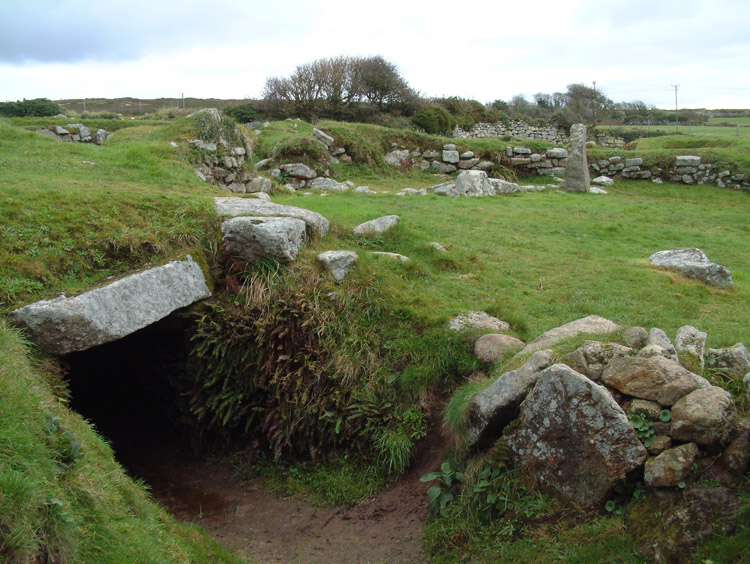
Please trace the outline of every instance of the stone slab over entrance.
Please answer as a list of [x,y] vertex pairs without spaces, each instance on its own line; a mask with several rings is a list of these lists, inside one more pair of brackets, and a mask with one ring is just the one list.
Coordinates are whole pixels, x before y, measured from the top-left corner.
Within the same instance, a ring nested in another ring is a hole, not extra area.
[[178,309],[188,306],[211,295],[201,268],[188,254],[183,260],[179,260],[134,274],[71,298],[62,297],[36,302],[17,309],[13,313],[14,319],[26,327],[29,339],[45,352],[60,355],[84,350],[119,339],[162,319]]

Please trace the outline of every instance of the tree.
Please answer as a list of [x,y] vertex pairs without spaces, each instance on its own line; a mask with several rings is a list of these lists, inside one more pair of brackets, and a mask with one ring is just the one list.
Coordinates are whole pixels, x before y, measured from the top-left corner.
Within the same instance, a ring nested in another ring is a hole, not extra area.
[[598,120],[603,119],[613,106],[613,102],[602,93],[594,88],[588,87],[581,83],[567,85],[567,108],[579,122],[585,122],[589,121],[596,127]]

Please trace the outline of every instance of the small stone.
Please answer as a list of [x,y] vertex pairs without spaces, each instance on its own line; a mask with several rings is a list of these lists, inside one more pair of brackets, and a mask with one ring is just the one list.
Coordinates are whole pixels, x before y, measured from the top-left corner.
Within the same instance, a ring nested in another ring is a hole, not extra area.
[[475,329],[501,331],[508,331],[510,328],[509,324],[496,318],[491,316],[485,312],[481,311],[472,311],[459,315],[449,321],[448,328],[453,331],[461,331],[465,329]]
[[365,222],[355,227],[352,232],[355,235],[363,236],[368,235],[374,235],[381,234],[397,225],[400,219],[398,215],[389,215]]
[[659,414],[662,410],[662,407],[657,403],[652,401],[639,399],[633,399],[629,408],[628,413],[633,414],[638,414],[643,415],[649,419],[654,420],[658,419]]
[[646,346],[648,338],[648,334],[644,327],[635,326],[626,330],[623,336],[626,344],[634,350],[639,350]]
[[336,281],[342,280],[352,269],[358,258],[357,253],[350,251],[326,251],[317,255],[317,260],[325,267],[327,271],[331,273]]
[[376,256],[380,256],[392,259],[399,260],[402,262],[408,262],[410,261],[409,257],[402,255],[402,254],[390,252],[372,251],[371,254]]
[[674,487],[688,478],[691,468],[698,456],[699,452],[698,446],[692,442],[666,450],[653,459],[646,462],[644,472],[644,482],[651,487]]
[[429,246],[433,248],[442,253],[447,253],[447,249],[444,246],[437,242],[429,242],[428,245]]
[[486,334],[475,341],[474,350],[474,357],[483,362],[493,363],[504,354],[507,352],[523,348],[524,342],[508,335],[500,334]]
[[677,362],[678,360],[678,356],[674,347],[671,341],[664,331],[658,328],[652,328],[649,333],[647,345],[658,345],[667,351],[671,359]]
[[750,355],[746,346],[742,343],[738,343],[731,347],[723,349],[708,349],[706,356],[706,364],[709,369],[723,372],[737,379],[742,378],[745,373],[750,372]]
[[677,333],[675,340],[675,349],[680,363],[689,370],[695,373],[702,374],[704,367],[704,354],[707,334],[698,330],[691,326],[686,325],[680,328]]

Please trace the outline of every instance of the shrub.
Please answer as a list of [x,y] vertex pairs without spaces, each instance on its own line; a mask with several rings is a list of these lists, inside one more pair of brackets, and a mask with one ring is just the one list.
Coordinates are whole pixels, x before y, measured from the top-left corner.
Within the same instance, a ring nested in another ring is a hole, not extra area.
[[6,102],[0,103],[0,115],[7,117],[23,117],[27,116],[40,117],[54,116],[63,112],[60,106],[45,98],[40,98],[36,99],[11,102]]
[[446,109],[441,106],[435,105],[428,105],[423,107],[414,114],[413,120],[414,124],[421,128],[430,134],[437,134],[450,132],[456,124],[453,119]]
[[257,110],[252,104],[246,103],[248,104],[242,104],[224,109],[224,113],[235,119],[239,123],[247,123],[253,121],[257,118]]

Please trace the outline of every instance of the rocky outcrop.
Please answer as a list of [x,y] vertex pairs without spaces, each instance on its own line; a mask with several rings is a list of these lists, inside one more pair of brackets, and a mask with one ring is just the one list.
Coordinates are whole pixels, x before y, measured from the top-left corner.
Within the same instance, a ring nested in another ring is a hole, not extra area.
[[519,426],[507,435],[506,440],[517,463],[521,464],[542,486],[552,488],[561,496],[585,507],[599,505],[609,498],[616,484],[644,463],[648,454],[636,435],[624,412],[606,389],[564,365],[556,364],[540,373],[531,392],[521,406]]
[[232,218],[222,223],[221,227],[222,239],[225,251],[228,255],[250,261],[254,261],[264,257],[272,258],[284,263],[294,262],[306,239],[306,225],[304,221],[291,217],[253,217],[241,216]]
[[688,277],[700,280],[708,284],[720,286],[733,286],[731,272],[726,267],[711,262],[702,250],[695,248],[684,248],[671,250],[660,251],[650,256],[649,261],[652,265],[673,269]]
[[214,207],[218,216],[231,217],[246,215],[252,216],[279,217],[291,217],[299,219],[305,222],[309,236],[317,235],[323,237],[328,233],[330,226],[329,221],[319,213],[296,207],[277,204],[253,198],[229,197],[216,197],[214,201]]
[[568,154],[567,163],[565,169],[565,181],[563,185],[563,190],[570,192],[590,192],[590,179],[587,159],[586,154],[586,127],[582,124],[574,124],[570,130],[570,136],[568,146]]
[[119,339],[156,322],[175,311],[211,296],[200,266],[189,255],[182,259],[137,273],[71,298],[62,297],[33,303],[15,310],[12,315],[15,320],[26,328],[29,338],[44,352],[61,355],[84,350]]

